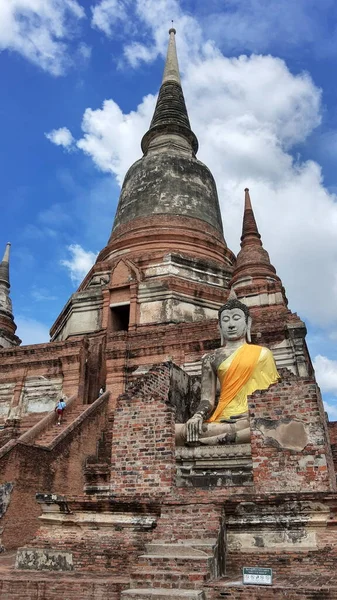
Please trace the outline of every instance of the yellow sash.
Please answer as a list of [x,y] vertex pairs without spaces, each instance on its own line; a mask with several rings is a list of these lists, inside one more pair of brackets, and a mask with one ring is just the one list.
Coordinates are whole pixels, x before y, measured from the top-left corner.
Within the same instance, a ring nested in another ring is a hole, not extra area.
[[[257,364],[263,347],[257,345],[245,344],[240,347],[218,367],[218,375],[221,386],[221,391],[218,404],[213,414],[208,420],[208,422],[213,422],[218,420],[222,415],[226,407],[228,406],[250,379]],[[267,388],[270,385],[271,381],[268,382]],[[228,361],[230,364],[227,369]],[[254,389],[262,389],[257,387]]]

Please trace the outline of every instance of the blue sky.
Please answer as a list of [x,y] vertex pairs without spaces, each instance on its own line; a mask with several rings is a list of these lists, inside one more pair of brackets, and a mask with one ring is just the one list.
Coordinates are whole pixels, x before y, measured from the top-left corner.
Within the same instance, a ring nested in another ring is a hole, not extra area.
[[335,0],[221,0],[27,0],[0,0],[0,65],[2,82],[0,100],[1,139],[0,143],[1,207],[0,250],[11,240],[11,292],[19,336],[28,344],[47,340],[49,328],[109,237],[123,176],[130,164],[140,156],[140,138],[149,125],[161,79],[170,23],[174,19],[183,86],[192,126],[200,141],[199,158],[209,166],[216,178],[228,245],[238,252],[241,225],[244,187],[249,186],[263,242],[286,287],[290,306],[307,322],[310,351],[331,417],[337,419],[337,201],[336,153],[337,149],[337,6]]

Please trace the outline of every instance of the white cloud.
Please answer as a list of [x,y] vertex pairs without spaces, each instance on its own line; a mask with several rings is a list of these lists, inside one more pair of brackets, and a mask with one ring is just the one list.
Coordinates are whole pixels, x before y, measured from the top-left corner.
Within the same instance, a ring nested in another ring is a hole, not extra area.
[[71,148],[74,142],[74,139],[70,131],[67,127],[60,127],[62,128],[52,130],[51,132],[45,134],[46,138],[50,140],[53,143],[59,146],[62,146],[67,149]]
[[69,271],[71,279],[74,283],[80,283],[85,276],[88,272],[96,260],[97,254],[90,251],[86,251],[78,244],[70,244],[67,248],[71,255],[70,259],[61,260],[61,265],[65,266]]
[[113,26],[117,24],[118,21],[124,21],[127,19],[126,4],[128,3],[121,0],[101,0],[101,2],[91,8],[92,14],[92,25],[98,29],[102,30],[107,36],[111,36],[113,31]]
[[153,61],[156,57],[158,53],[156,49],[147,48],[146,46],[138,42],[133,42],[125,47],[124,51],[124,55],[130,65],[135,68],[142,62],[148,63]]
[[78,46],[77,52],[78,56],[82,61],[84,64],[87,63],[90,58],[92,53],[92,49],[89,45],[84,42],[80,42]]
[[327,356],[317,355],[314,360],[313,363],[317,380],[323,392],[333,393],[337,395],[337,360],[332,360],[326,357]]
[[16,333],[22,340],[22,345],[28,345],[49,342],[50,337],[49,334],[49,328],[44,324],[36,320],[22,315],[18,315],[15,319],[17,325],[17,329]]
[[125,115],[114,100],[106,100],[103,104],[102,109],[93,110],[89,108],[85,111],[82,123],[83,137],[77,142],[77,146],[92,158],[99,169],[103,171],[113,173],[121,184],[126,171],[136,159],[141,156],[140,145],[141,137],[145,132],[155,106],[155,97],[149,94],[135,110]]
[[6,49],[17,52],[30,61],[47,71],[56,76],[63,74],[71,62],[68,50],[67,42],[73,35],[77,22],[85,16],[83,7],[75,0],[0,0],[0,51]]
[[[190,66],[184,81],[184,88],[187,98],[193,95],[193,100],[189,101],[191,117],[196,118],[200,124],[211,121],[221,127],[229,125],[240,139],[240,133],[248,134],[248,141],[251,133],[268,139],[268,144],[263,143],[264,147],[270,143],[283,149],[304,140],[314,127],[320,123],[320,93],[307,74],[293,75],[288,69],[283,60],[269,56],[257,56],[233,58],[227,58],[217,51],[207,58],[202,58]],[[215,115],[206,115],[215,111]]]

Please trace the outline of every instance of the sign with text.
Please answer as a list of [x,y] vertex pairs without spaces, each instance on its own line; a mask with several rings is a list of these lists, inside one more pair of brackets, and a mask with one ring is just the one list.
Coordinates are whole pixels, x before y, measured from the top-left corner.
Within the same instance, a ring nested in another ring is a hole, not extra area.
[[243,567],[243,584],[260,585],[272,585],[272,568],[248,567]]

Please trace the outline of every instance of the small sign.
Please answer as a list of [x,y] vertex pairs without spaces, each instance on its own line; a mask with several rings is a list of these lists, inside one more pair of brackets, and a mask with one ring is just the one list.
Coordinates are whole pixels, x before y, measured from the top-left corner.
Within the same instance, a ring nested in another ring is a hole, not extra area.
[[260,585],[272,585],[272,568],[248,567],[243,567],[243,584]]

